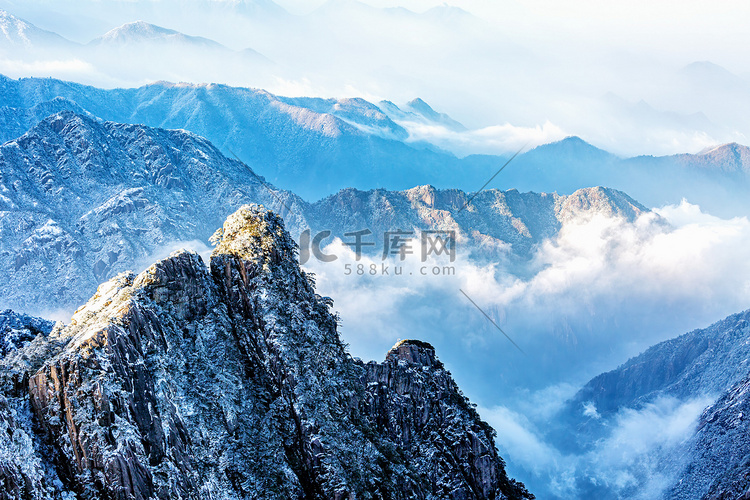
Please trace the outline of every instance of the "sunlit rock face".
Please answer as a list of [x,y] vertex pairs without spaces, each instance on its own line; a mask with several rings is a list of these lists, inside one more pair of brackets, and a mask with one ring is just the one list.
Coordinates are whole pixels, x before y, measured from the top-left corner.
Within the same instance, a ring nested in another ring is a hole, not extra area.
[[0,430],[11,438],[0,441],[0,498],[159,499],[186,498],[448,498],[452,499],[531,498],[523,486],[508,478],[493,442],[494,432],[479,416],[437,359],[433,347],[420,341],[405,341],[394,347],[384,363],[364,363],[350,358],[337,333],[337,319],[330,311],[331,300],[316,295],[312,278],[298,268],[295,245],[278,216],[257,205],[240,207],[215,234],[215,247],[208,267],[196,253],[181,251],[153,265],[139,275],[124,273],[100,286],[96,295],[77,311],[67,326],[59,325],[9,352],[1,362]]

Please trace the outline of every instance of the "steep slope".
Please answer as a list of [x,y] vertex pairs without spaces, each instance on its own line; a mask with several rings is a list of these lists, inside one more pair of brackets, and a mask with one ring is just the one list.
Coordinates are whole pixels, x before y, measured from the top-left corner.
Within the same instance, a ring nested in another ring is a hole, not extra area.
[[97,284],[125,270],[145,266],[152,255],[164,254],[175,242],[197,240],[206,242],[211,228],[219,224],[232,210],[249,201],[281,205],[273,193],[246,166],[224,157],[207,141],[186,132],[150,129],[145,127],[96,122],[86,117],[67,112],[50,117],[22,137],[0,147],[0,261],[4,270],[3,302],[16,310],[68,308],[81,302],[95,290]]
[[49,101],[42,102],[29,108],[21,108],[21,109],[5,106],[0,107],[0,128],[3,132],[4,137],[11,139],[20,137],[38,124],[44,119],[51,115],[65,111],[70,111],[94,119],[95,117],[75,103],[61,97],[57,97]]
[[[0,80],[0,96],[6,106],[23,109],[60,97],[75,103],[99,118],[125,123],[142,123],[150,126],[173,129],[185,129],[211,140],[226,154],[231,151],[249,163],[262,166],[259,171],[273,182],[306,197],[318,198],[349,186],[407,188],[432,179],[447,186],[462,181],[471,167],[449,153],[415,149],[398,140],[405,132],[372,105],[360,100],[284,99],[260,90],[214,85],[199,85],[158,83],[134,89],[103,90],[49,79],[12,80],[4,78]],[[491,172],[484,169],[475,176],[482,180]],[[9,140],[15,137],[4,135],[0,140]]]
[[637,407],[654,399],[661,394],[684,398],[696,395],[719,395],[750,373],[750,310],[727,318],[705,329],[697,330],[653,346],[640,355],[631,359],[615,370],[598,376],[585,385],[572,401],[571,406],[582,409],[585,403],[593,403],[600,414],[609,415],[625,407]]
[[[70,325],[38,338],[0,362],[3,396],[0,407],[0,425],[16,438],[5,446],[26,454],[0,453],[0,476],[8,486],[4,498],[55,498],[73,493],[79,498],[145,499],[150,498],[477,498],[532,498],[521,485],[508,478],[493,443],[493,433],[458,390],[429,345],[414,340],[394,347],[384,364],[356,362],[349,357],[336,331],[337,318],[329,312],[330,301],[315,294],[311,278],[298,268],[295,246],[279,217],[259,206],[245,206],[232,215],[215,235],[217,244],[207,268],[195,253],[178,252],[137,275],[123,274],[100,287],[96,295],[74,315]],[[32,414],[39,427],[30,426]]]
[[[481,421],[473,406],[462,395],[456,384],[435,355],[435,350],[430,344],[416,340],[405,340],[398,343],[387,354],[385,362],[379,363],[372,361],[365,365],[365,379],[368,383],[365,408],[376,433],[395,443],[407,463],[414,463],[419,471],[429,471],[423,482],[408,481],[402,485],[400,495],[404,498],[479,498],[503,498],[498,489],[511,498],[525,496],[524,487],[508,477],[503,470],[503,462],[491,445],[495,432],[489,425]],[[461,469],[461,476],[456,476],[456,469]]]
[[688,464],[667,496],[672,499],[738,500],[747,498],[750,490],[750,441],[748,437],[750,430],[747,417],[750,411],[750,375],[739,382],[724,394],[710,407],[703,412],[698,427],[697,433],[686,450],[691,459]]
[[[578,480],[578,489],[601,498],[618,498],[622,494],[635,494],[650,481],[659,482],[658,490],[668,498],[681,499],[724,498],[743,498],[739,492],[748,468],[745,458],[750,452],[750,443],[746,438],[747,377],[750,372],[750,310],[731,316],[704,329],[696,330],[653,346],[616,369],[593,378],[556,414],[548,432],[549,439],[565,452],[578,455],[594,454],[602,443],[617,442],[617,433],[627,433],[621,426],[638,415],[659,425],[660,419],[670,419],[660,445],[650,449],[644,445],[641,458],[629,471],[634,479],[632,485],[623,487],[615,481],[608,485],[590,481],[583,475]],[[713,404],[699,417],[699,413],[707,404]]]

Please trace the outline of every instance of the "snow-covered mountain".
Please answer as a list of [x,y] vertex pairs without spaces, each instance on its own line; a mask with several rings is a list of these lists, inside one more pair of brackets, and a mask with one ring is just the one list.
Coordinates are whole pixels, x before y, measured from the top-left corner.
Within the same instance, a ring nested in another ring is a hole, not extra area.
[[261,202],[282,214],[295,238],[305,229],[332,231],[332,236],[343,237],[345,232],[370,228],[376,236],[395,229],[454,230],[458,241],[469,248],[488,246],[484,258],[500,253],[525,258],[532,247],[557,233],[567,219],[587,212],[634,219],[647,209],[622,193],[604,188],[583,189],[569,196],[489,190],[473,195],[457,190],[438,190],[428,185],[400,192],[346,190],[312,204],[266,183],[250,168],[223,155],[209,142],[190,133],[99,121],[69,111],[50,116],[18,139],[0,145],[0,247],[3,275],[3,307],[40,312],[73,307],[94,291],[97,284],[125,270],[142,267],[155,255],[163,255],[180,243],[204,249],[213,226],[244,202]]
[[533,498],[522,485],[509,478],[493,441],[494,433],[459,390],[429,344],[414,340],[401,342],[388,353],[385,362],[364,364],[350,357],[337,333],[337,319],[329,310],[331,302],[315,293],[313,279],[298,268],[294,243],[275,214],[256,205],[243,207],[223,223],[208,267],[196,253],[177,252],[137,275],[125,273],[102,285],[95,296],[76,312],[69,326],[60,326],[0,359],[0,430],[14,438],[0,440],[0,470],[6,499],[79,497],[93,499],[208,498],[441,498],[512,499]]
[[556,235],[566,221],[583,216],[602,215],[608,217],[619,217],[631,221],[649,210],[622,192],[602,187],[580,189],[568,196],[532,192],[522,193],[514,189],[503,191],[492,189],[470,194],[456,189],[440,190],[430,186],[420,186],[404,191],[371,190],[367,191],[347,189],[310,205],[306,212],[306,220],[312,227],[330,229],[334,235],[340,236],[354,228],[369,228],[377,236],[397,228],[425,230],[455,230],[457,242],[471,249],[483,249],[475,254],[480,260],[490,260],[511,254],[515,258],[527,258],[533,247]]
[[117,27],[88,43],[88,47],[95,49],[97,53],[106,55],[108,50],[112,50],[132,56],[144,56],[148,54],[150,58],[166,59],[173,56],[177,53],[200,60],[211,57],[221,57],[223,63],[233,63],[237,64],[248,63],[271,63],[268,59],[251,48],[246,48],[240,51],[234,51],[215,41],[204,37],[187,35],[183,33],[151,24],[140,20]]
[[2,71],[10,71],[22,75],[29,74],[17,68],[31,68],[32,73],[38,68],[50,68],[49,71],[84,71],[108,86],[116,86],[113,82],[129,81],[140,84],[146,81],[168,80],[177,81],[225,81],[227,73],[231,72],[243,81],[247,76],[264,74],[275,66],[273,62],[248,45],[240,46],[235,50],[206,37],[194,36],[143,21],[129,22],[109,30],[85,44],[74,43],[56,34],[39,28],[4,11],[0,11],[0,50]]
[[[373,187],[406,188],[435,179],[434,184],[446,186],[467,174],[462,161],[448,153],[415,149],[399,140],[407,134],[375,106],[360,99],[329,100],[280,98],[265,91],[216,85],[198,85],[158,83],[135,89],[100,90],[89,87],[52,80],[33,79],[15,80],[3,79],[1,89],[5,106],[20,110],[63,96],[99,118],[126,123],[143,123],[151,126],[187,130],[210,139],[227,154],[233,153],[257,166],[257,170],[275,183],[309,198],[318,198],[346,187]],[[487,172],[483,171],[475,177],[485,178]],[[6,135],[0,139],[9,140],[14,137]]]
[[68,307],[90,295],[97,284],[122,271],[143,265],[156,254],[167,252],[176,241],[207,240],[211,231],[229,212],[248,201],[263,201],[270,207],[282,207],[260,179],[239,162],[225,158],[206,140],[185,132],[170,132],[137,126],[100,123],[81,115],[66,112],[52,116],[23,136],[0,147],[2,225],[3,267],[15,285],[3,293],[4,300],[23,310]]
[[685,498],[706,499],[723,499],[730,500],[746,498],[750,482],[750,443],[748,439],[749,426],[747,420],[748,411],[750,411],[750,374],[723,394],[715,403],[704,411],[699,420],[697,433],[690,442],[688,449],[690,460],[669,492],[667,498],[676,500]]
[[[425,104],[417,105],[422,115],[405,105],[403,109],[388,103],[373,104],[362,99],[285,98],[260,90],[211,84],[205,85],[158,83],[137,88],[104,90],[52,79],[0,79],[1,113],[0,140],[12,140],[42,117],[40,109],[85,111],[99,118],[124,123],[140,123],[155,127],[187,130],[209,139],[227,155],[236,154],[275,184],[309,199],[317,199],[348,187],[366,189],[383,187],[392,190],[408,189],[416,185],[431,184],[439,188],[457,188],[467,191],[476,190],[495,174],[509,157],[476,154],[461,159],[440,149],[410,142],[408,130],[400,124],[412,119],[435,124],[450,119],[439,113],[426,111]],[[538,147],[515,158],[489,186],[548,192],[571,193],[578,189],[594,185],[606,185],[625,191],[651,206],[678,202],[684,197],[708,207],[734,197],[727,196],[726,191],[745,186],[718,167],[721,158],[701,155],[698,161],[686,161],[685,156],[667,157],[644,157],[622,160],[573,136],[558,142]],[[723,196],[713,196],[718,190]]]
[[415,98],[404,105],[400,107],[389,101],[381,101],[378,106],[391,118],[395,121],[410,122],[415,122],[423,125],[432,126],[442,126],[457,132],[466,131],[466,127],[446,114],[437,112],[423,100],[419,98]]
[[733,143],[725,144],[708,148],[694,155],[678,155],[674,157],[676,161],[683,162],[690,167],[709,170],[717,170],[725,173],[734,174],[747,174],[750,170],[750,148],[741,144]]
[[0,312],[0,359],[10,352],[23,347],[35,339],[38,335],[47,336],[54,326],[54,322],[43,319],[21,314],[14,313],[11,309]]
[[[635,453],[641,453],[626,473],[632,475],[632,481],[613,481],[603,484],[592,474],[588,481],[586,473],[578,472],[576,487],[582,497],[615,498],[643,493],[649,488],[655,488],[650,494],[653,498],[696,499],[720,498],[739,499],[745,490],[744,478],[750,471],[745,458],[750,451],[744,414],[748,406],[747,387],[750,370],[750,310],[731,316],[707,328],[693,331],[653,346],[616,369],[593,378],[565,406],[555,417],[550,435],[553,442],[568,453],[596,456],[597,443],[616,442],[629,431],[621,426],[628,416],[641,415],[642,421],[653,420],[653,426],[667,425],[663,432],[674,432],[675,440],[657,433],[654,446],[647,437]],[[706,404],[711,405],[700,415]]]
[[224,46],[212,40],[206,38],[194,36],[189,36],[174,30],[168,29],[141,21],[137,21],[120,26],[111,30],[100,37],[94,39],[88,44],[94,46],[103,46],[107,45],[120,47],[155,42],[161,44],[176,44],[191,45],[198,48],[222,49],[226,49]]
[[53,49],[70,48],[74,46],[74,43],[55,33],[41,29],[26,21],[15,16],[4,10],[0,10],[0,51],[7,55],[13,55],[13,51],[22,51],[38,49]]
[[213,40],[203,37],[189,35],[142,21],[135,21],[118,27],[93,40],[77,55],[92,63],[94,67],[113,76],[117,75],[138,74],[142,80],[159,80],[168,79],[178,81],[222,81],[218,75],[223,68],[237,68],[238,74],[256,72],[273,64],[270,60],[251,48],[238,51],[232,50]]

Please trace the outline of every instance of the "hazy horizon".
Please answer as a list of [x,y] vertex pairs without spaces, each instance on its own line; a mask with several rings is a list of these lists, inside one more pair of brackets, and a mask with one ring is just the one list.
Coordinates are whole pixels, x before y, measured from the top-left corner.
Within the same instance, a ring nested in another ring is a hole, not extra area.
[[[9,76],[51,76],[102,87],[135,86],[158,80],[215,83],[258,88],[284,96],[361,97],[375,103],[384,99],[400,104],[417,97],[468,127],[466,132],[437,127],[413,128],[412,135],[460,154],[510,152],[529,142],[534,146],[574,135],[617,155],[695,153],[706,147],[729,142],[749,143],[750,128],[744,119],[750,88],[750,67],[741,56],[746,37],[740,19],[748,7],[737,2],[715,6],[707,16],[698,2],[638,3],[605,7],[589,0],[561,6],[548,1],[494,3],[487,1],[462,2],[460,8],[430,1],[380,2],[331,1],[327,2],[194,0],[181,9],[171,0],[49,3],[41,0],[20,3],[4,0],[0,7],[42,29],[54,32],[83,45],[124,24],[139,20],[223,44],[228,53],[188,54],[182,45],[158,48],[170,55],[149,60],[155,48],[144,45],[133,56],[89,46],[68,48],[58,53],[10,50],[0,43],[0,72]],[[266,59],[238,58],[236,51],[255,50]],[[710,36],[720,30],[724,37]]]

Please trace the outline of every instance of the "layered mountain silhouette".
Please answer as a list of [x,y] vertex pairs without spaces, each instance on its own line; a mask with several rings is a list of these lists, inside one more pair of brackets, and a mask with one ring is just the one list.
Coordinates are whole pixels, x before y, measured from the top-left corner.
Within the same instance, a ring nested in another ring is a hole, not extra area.
[[[226,156],[236,155],[271,182],[312,201],[348,187],[399,190],[427,183],[440,188],[458,188],[469,192],[480,188],[505,165],[510,157],[477,155],[461,158],[432,146],[409,142],[409,131],[402,125],[413,119],[445,124],[450,118],[416,104],[419,113],[408,104],[402,109],[391,103],[376,105],[361,99],[282,98],[264,91],[226,86],[159,83],[132,89],[104,90],[52,79],[1,79],[0,93],[3,97],[1,140],[10,141],[33,126],[47,110],[67,109],[88,113],[100,119],[172,129],[185,129],[211,140]],[[514,187],[523,191],[570,193],[593,185],[606,185],[625,191],[651,206],[679,202],[683,196],[710,208],[734,201],[745,182],[745,157],[736,152],[689,155],[621,159],[574,137],[524,152],[507,165],[489,187]]]

